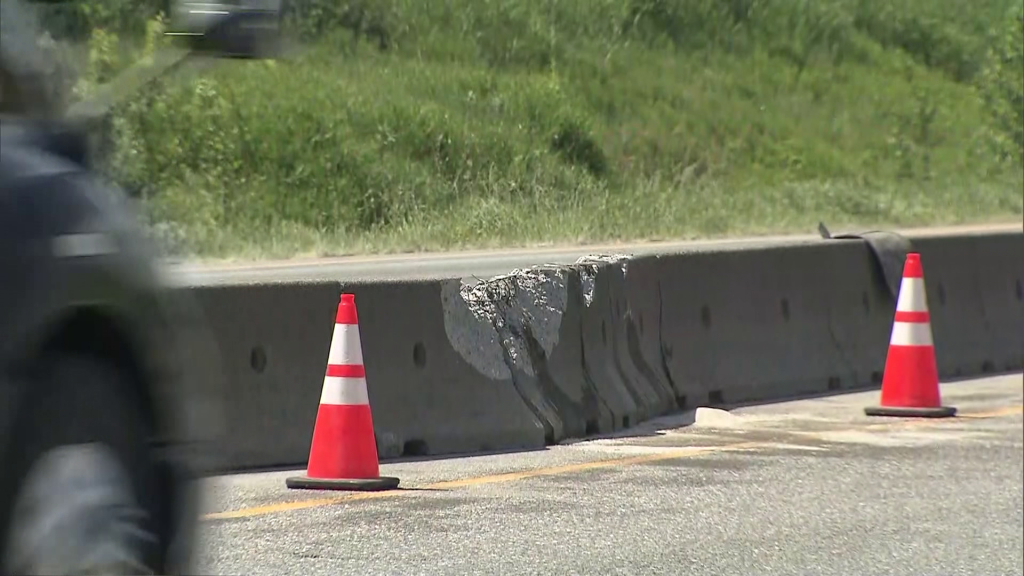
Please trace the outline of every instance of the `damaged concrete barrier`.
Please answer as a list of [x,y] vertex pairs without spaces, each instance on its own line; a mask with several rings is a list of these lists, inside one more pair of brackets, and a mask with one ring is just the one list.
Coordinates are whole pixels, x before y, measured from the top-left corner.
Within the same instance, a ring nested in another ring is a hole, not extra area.
[[370,398],[380,458],[534,448],[588,435],[616,431],[678,408],[777,400],[804,394],[863,388],[881,383],[894,313],[900,261],[911,247],[922,254],[938,362],[943,379],[1024,368],[1024,235],[1019,231],[953,235],[841,235],[823,239],[704,246],[679,253],[633,258],[618,255],[585,257],[573,264],[538,266],[471,284],[451,279],[204,286],[193,288],[223,357],[226,467],[236,469],[306,463],[340,291],[356,295]]
[[[416,456],[510,449],[539,448],[545,446],[545,422],[527,405],[516,386],[495,327],[462,297],[459,280],[418,280],[412,281],[345,283],[341,289],[356,296],[366,374],[380,457]],[[308,437],[312,431],[310,419],[306,424]]]
[[[632,260],[621,255],[584,257],[570,266],[542,266],[516,271],[463,288],[461,295],[481,323],[493,327],[517,389],[545,426],[547,443],[626,428],[643,420],[669,412],[677,406],[676,397],[662,360],[661,349],[657,270],[653,260]],[[469,357],[472,350],[462,350]]]
[[192,292],[208,323],[220,355],[223,378],[223,429],[221,433],[219,468],[235,470],[249,468],[303,464],[307,460],[312,428],[318,406],[339,294],[339,285],[335,282],[203,286],[192,288]]
[[608,284],[605,280],[599,284],[597,272],[604,263],[592,263],[574,266],[579,273],[582,295],[581,321],[583,354],[583,369],[612,415],[611,431],[628,428],[645,419],[647,412],[640,396],[633,387],[628,385],[619,367],[615,352],[614,327],[615,321],[612,317]]
[[662,339],[662,320],[663,312],[660,277],[661,266],[660,256],[654,255],[625,260],[622,266],[623,292],[626,303],[626,310],[621,319],[621,328],[624,335],[629,356],[637,368],[659,393],[658,413],[674,408],[682,409],[688,406],[685,393],[674,386],[665,361]]
[[[624,255],[591,255],[578,260],[575,266],[580,270],[589,315],[601,323],[601,341],[591,340],[595,345],[594,355],[606,356],[605,367],[611,374],[613,380],[619,381],[637,406],[636,415],[621,423],[623,428],[644,420],[665,414],[676,406],[675,395],[670,385],[664,380],[657,378],[652,368],[642,355],[630,354],[629,334],[637,329],[634,313],[639,310],[639,300],[630,305],[626,288],[626,271],[635,261]],[[634,296],[642,296],[634,283]]]
[[[518,391],[545,425],[546,441],[552,443],[612,429],[613,416],[584,367],[583,326],[582,321],[583,297],[578,270],[555,266],[538,266],[489,279],[461,289],[460,297],[474,313],[474,322],[492,328],[502,346],[505,361]],[[463,341],[459,351],[466,357],[473,357],[475,342]]]

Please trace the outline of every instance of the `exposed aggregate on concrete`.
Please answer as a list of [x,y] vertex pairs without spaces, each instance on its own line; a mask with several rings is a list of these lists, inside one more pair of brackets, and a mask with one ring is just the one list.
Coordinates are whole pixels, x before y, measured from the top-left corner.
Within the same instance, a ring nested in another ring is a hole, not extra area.
[[[466,336],[463,325],[466,311],[472,316],[474,326],[470,331],[476,337],[491,331],[481,326],[490,326],[496,335],[486,336],[484,340],[498,340],[504,349],[504,357],[512,364],[511,368],[522,370],[530,376],[536,376],[536,370],[529,350],[549,356],[557,344],[561,321],[569,296],[566,278],[568,273],[567,267],[556,265],[543,265],[514,271],[472,284],[463,284],[459,290],[460,303],[450,296],[445,301],[446,330],[453,347],[473,365],[486,374],[498,373],[492,364],[493,351],[487,350],[488,362],[480,362],[480,340]],[[584,301],[590,305],[597,268],[606,261],[627,259],[627,256],[587,256],[585,265],[586,275],[581,269],[581,278],[588,277],[587,281],[581,282]],[[510,366],[506,366],[500,373],[506,374]]]
[[[544,424],[549,442],[557,442],[587,432],[613,428],[599,412],[598,404],[600,395],[588,375],[591,369],[582,358],[577,361],[582,379],[567,378],[564,370],[566,357],[552,365],[555,352],[560,342],[567,306],[578,297],[586,308],[591,308],[599,272],[617,264],[623,273],[631,256],[619,254],[593,254],[582,257],[575,263],[567,265],[550,264],[512,270],[508,273],[460,286],[457,293],[450,285],[443,291],[446,333],[453,348],[480,372],[492,378],[509,379],[524,400]],[[578,315],[573,325],[565,328],[572,337],[566,346],[582,346]],[[578,276],[579,282],[572,282],[579,294],[570,294],[570,276]],[[621,395],[629,395],[622,382]]]
[[583,300],[588,308],[592,303],[598,269],[601,265],[614,264],[618,264],[623,267],[623,271],[625,271],[626,264],[632,256],[623,254],[610,254],[606,255],[596,254],[592,254],[578,258],[575,265],[580,271]]

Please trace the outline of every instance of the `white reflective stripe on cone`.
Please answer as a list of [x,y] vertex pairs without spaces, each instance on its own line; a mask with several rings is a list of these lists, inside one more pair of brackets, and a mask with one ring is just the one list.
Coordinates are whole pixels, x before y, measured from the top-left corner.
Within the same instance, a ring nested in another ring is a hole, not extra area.
[[335,324],[329,356],[328,364],[335,365],[362,365],[363,361],[360,337],[357,325],[341,324]]
[[901,286],[898,298],[897,311],[912,312],[924,312],[928,310],[927,305],[927,297],[923,278],[911,278],[902,278]]
[[320,403],[332,405],[369,405],[368,396],[365,377],[341,377],[325,376]]
[[931,329],[929,323],[895,322],[893,326],[890,343],[891,345],[906,346],[932,346],[933,342]]

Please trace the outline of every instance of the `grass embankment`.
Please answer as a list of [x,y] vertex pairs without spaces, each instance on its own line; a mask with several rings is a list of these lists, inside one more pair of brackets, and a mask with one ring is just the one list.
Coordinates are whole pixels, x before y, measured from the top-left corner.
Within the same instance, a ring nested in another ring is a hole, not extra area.
[[366,3],[370,14],[390,35],[390,47],[382,52],[366,37],[353,51],[348,30],[330,25],[345,18],[333,4],[306,0],[306,6],[322,7],[315,36],[300,56],[277,63],[225,61],[189,80],[166,85],[121,113],[113,174],[141,194],[163,237],[182,251],[211,256],[285,256],[297,253],[338,253],[813,230],[820,219],[834,226],[918,225],[1015,218],[1024,212],[1021,142],[1021,16],[1009,17],[1018,0],[560,0],[383,0]]

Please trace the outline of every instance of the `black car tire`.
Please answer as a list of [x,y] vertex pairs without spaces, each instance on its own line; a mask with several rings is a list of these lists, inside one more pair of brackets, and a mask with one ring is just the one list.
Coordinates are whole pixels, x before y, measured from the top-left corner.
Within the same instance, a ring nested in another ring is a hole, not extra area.
[[151,422],[147,422],[138,390],[126,370],[94,357],[65,353],[46,359],[28,388],[28,398],[19,411],[14,439],[17,444],[9,468],[0,480],[0,519],[10,518],[10,526],[0,526],[0,566],[5,574],[53,573],[68,574],[163,574],[169,547],[167,508],[164,487],[151,443]]

